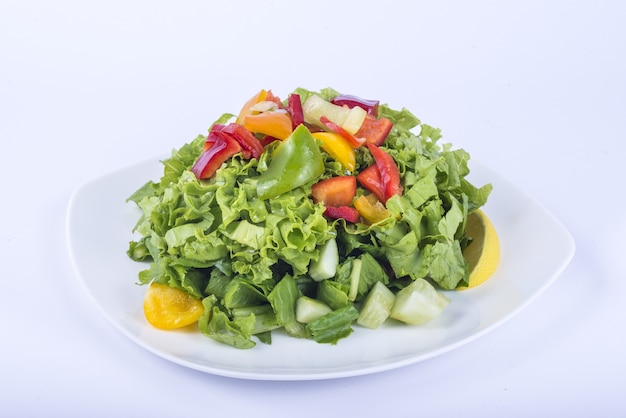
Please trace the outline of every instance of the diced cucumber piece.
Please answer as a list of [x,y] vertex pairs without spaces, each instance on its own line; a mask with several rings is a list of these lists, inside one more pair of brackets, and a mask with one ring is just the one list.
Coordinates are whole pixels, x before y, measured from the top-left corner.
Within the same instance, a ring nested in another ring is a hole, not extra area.
[[368,328],[375,329],[379,327],[389,316],[396,298],[393,292],[389,289],[381,282],[376,282],[367,296],[362,306],[357,322],[360,325]]
[[334,277],[336,273],[339,262],[339,257],[337,244],[335,238],[331,238],[324,244],[320,250],[319,259],[315,261],[312,261],[309,267],[309,276],[316,281],[320,281]]
[[337,125],[342,126],[350,113],[350,109],[346,107],[338,106],[327,101],[316,95],[311,95],[302,105],[303,113],[305,122],[322,128],[326,127],[320,122],[320,117],[324,116]]
[[362,259],[354,259],[352,263],[352,269],[350,275],[350,282],[349,287],[348,300],[355,301],[358,295],[359,286],[359,282],[361,274],[362,264]]
[[419,325],[429,321],[440,315],[450,302],[446,296],[436,290],[429,282],[419,277],[408,286],[397,293],[395,302],[391,310],[390,317],[409,324]]
[[352,108],[337,105],[325,100],[317,95],[312,95],[302,104],[304,119],[306,123],[325,129],[325,125],[320,120],[322,115],[335,124],[339,126],[351,134],[355,134],[361,127],[366,117],[367,113],[364,109],[359,106],[355,106]]
[[342,128],[351,134],[356,134],[361,127],[366,117],[367,113],[364,109],[358,106],[354,106],[356,107],[351,108],[342,126]]
[[318,300],[305,296],[300,296],[296,302],[296,320],[301,323],[307,324],[333,311],[328,305]]

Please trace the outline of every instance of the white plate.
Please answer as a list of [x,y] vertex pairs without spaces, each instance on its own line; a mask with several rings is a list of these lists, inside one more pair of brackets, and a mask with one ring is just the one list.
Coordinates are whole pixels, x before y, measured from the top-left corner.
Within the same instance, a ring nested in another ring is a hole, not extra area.
[[355,326],[353,334],[336,345],[323,345],[310,340],[298,340],[276,332],[271,345],[258,344],[252,350],[239,350],[217,343],[194,330],[174,331],[160,331],[150,326],[144,318],[142,304],[145,287],[137,285],[137,273],[147,265],[131,261],[125,253],[129,241],[135,238],[131,233],[140,213],[133,203],[125,203],[125,199],[148,180],[161,178],[162,164],[155,159],[113,173],[83,185],[72,196],[68,209],[67,230],[70,251],[78,277],[95,304],[117,329],[141,346],[161,357],[184,366],[214,374],[247,379],[272,380],[312,380],[360,375],[392,369],[428,359],[464,345],[500,325],[527,305],[548,287],[569,263],[574,253],[574,242],[567,230],[543,207],[488,168],[472,160],[470,180],[477,185],[492,182],[494,190],[484,210],[493,221],[501,239],[501,262],[494,276],[480,287],[461,292],[445,292],[453,301],[439,318],[423,326],[386,325],[375,331]]

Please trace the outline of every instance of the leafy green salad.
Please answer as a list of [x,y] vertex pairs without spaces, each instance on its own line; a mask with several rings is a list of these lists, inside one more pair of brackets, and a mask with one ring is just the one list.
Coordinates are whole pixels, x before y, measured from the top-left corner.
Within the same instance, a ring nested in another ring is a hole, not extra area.
[[139,285],[166,284],[203,303],[197,322],[200,332],[210,338],[237,348],[253,348],[258,342],[271,344],[272,332],[332,344],[350,335],[356,326],[375,329],[387,321],[400,321],[415,326],[437,317],[450,302],[443,291],[468,285],[469,269],[462,253],[470,241],[465,232],[467,215],[485,204],[492,188],[490,183],[477,188],[467,180],[469,153],[440,142],[441,131],[423,123],[407,109],[395,110],[380,102],[342,94],[330,88],[314,91],[298,88],[282,100],[270,91],[262,90],[243,105],[238,114],[225,113],[214,122],[206,135],[201,135],[172,152],[163,162],[162,178],[149,181],[128,198],[141,210],[127,253],[133,260],[148,263],[138,276]]

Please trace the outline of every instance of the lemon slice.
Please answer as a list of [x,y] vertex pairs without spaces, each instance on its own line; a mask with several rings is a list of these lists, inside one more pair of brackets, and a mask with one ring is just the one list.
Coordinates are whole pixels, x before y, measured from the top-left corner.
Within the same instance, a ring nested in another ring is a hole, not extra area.
[[143,307],[145,316],[148,322],[155,327],[164,330],[169,330],[183,327],[191,324],[197,321],[204,311],[204,308],[201,300],[196,299],[181,289],[170,287],[169,285],[157,283],[151,283],[144,297],[144,303]]
[[468,263],[470,272],[468,287],[460,287],[457,289],[461,290],[475,287],[483,283],[493,275],[499,263],[500,257],[500,245],[497,233],[490,219],[480,210],[476,210],[468,215],[466,227],[466,234],[473,239],[469,246],[464,250],[463,255]]

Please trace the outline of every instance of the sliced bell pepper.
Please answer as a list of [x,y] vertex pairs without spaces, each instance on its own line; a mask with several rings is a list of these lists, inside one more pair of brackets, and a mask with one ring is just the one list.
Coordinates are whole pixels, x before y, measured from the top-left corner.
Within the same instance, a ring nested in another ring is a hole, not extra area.
[[351,134],[346,130],[342,127],[334,123],[324,116],[320,117],[320,122],[325,126],[332,132],[336,133],[340,135],[347,140],[350,145],[354,148],[358,148],[360,146],[365,142],[365,138],[360,138],[355,136]]
[[203,151],[207,151],[218,139],[217,133],[216,135],[215,132],[223,130],[226,126],[222,124],[214,124],[211,128],[207,136],[207,138],[203,147]]
[[305,125],[299,125],[288,138],[278,144],[272,153],[268,169],[259,176],[256,187],[258,196],[261,200],[272,198],[301,186],[321,176],[325,170],[323,158],[317,142]]
[[262,101],[266,100],[268,93],[266,90],[262,89],[255,95],[246,102],[241,109],[236,119],[236,123],[243,124],[243,119],[244,121],[245,116],[252,113],[252,108],[258,103]]
[[250,157],[258,159],[264,151],[264,148],[260,141],[248,130],[242,125],[236,123],[232,123],[221,129],[221,132],[231,135],[239,144],[241,147],[244,158],[249,159]]
[[372,224],[377,223],[390,217],[391,213],[376,197],[373,193],[366,195],[362,195],[354,200],[354,207],[356,208],[360,215],[367,223]]
[[278,141],[278,139],[274,137],[267,135],[262,136],[259,140],[261,144],[264,148],[271,143],[275,141]]
[[369,144],[380,145],[384,142],[392,128],[394,124],[388,119],[383,117],[377,118],[371,114],[367,114],[359,130],[355,134],[356,137],[365,138],[365,142]]
[[392,196],[395,195],[401,195],[403,189],[401,183],[399,170],[393,158],[385,151],[377,146],[369,143],[367,146],[375,160],[380,174],[381,183],[383,188],[385,197],[384,202]]
[[275,111],[271,111],[246,115],[243,120],[243,126],[252,132],[264,134],[283,140],[290,136],[293,131],[292,121],[288,113],[283,110],[277,110]]
[[212,177],[220,166],[228,159],[237,153],[241,151],[241,147],[237,141],[230,135],[218,130],[213,132],[215,140],[209,148],[200,155],[192,167],[191,170],[198,179],[206,179]]
[[334,219],[343,219],[349,222],[354,223],[358,223],[360,220],[360,214],[356,208],[349,206],[341,206],[337,207],[331,206],[325,207],[324,216]]
[[355,170],[356,164],[356,158],[354,149],[346,140],[343,136],[333,132],[313,132],[313,137],[319,140],[323,149],[333,158],[343,165],[342,166],[352,173]]
[[272,103],[276,104],[277,108],[281,109],[284,108],[282,102],[278,96],[274,95],[272,91],[270,90],[268,90],[266,96],[264,100],[274,102]]
[[295,129],[299,125],[304,123],[304,117],[300,95],[293,93],[289,95],[287,105],[287,110],[291,117],[292,123],[292,128]]
[[352,202],[356,195],[356,178],[353,176],[337,176],[335,177],[331,177],[314,184],[311,189],[312,196],[315,203],[321,202],[326,206],[331,206],[335,207],[352,205]]
[[365,188],[375,195],[380,201],[384,202],[386,201],[384,188],[381,179],[379,170],[376,164],[373,164],[360,172],[356,177],[357,181]]

